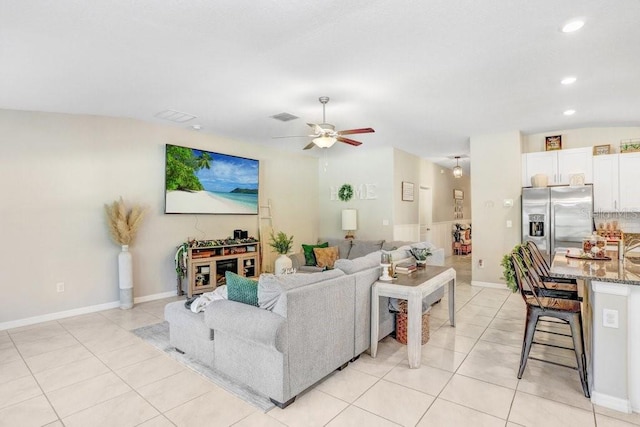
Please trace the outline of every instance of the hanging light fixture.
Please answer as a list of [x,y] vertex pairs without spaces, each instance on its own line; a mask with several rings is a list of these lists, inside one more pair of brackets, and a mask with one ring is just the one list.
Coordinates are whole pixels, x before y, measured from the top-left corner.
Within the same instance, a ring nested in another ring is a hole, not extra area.
[[463,167],[459,166],[459,160],[460,156],[455,156],[456,161],[456,165],[453,169],[453,174],[455,178],[461,178],[463,174],[462,168]]

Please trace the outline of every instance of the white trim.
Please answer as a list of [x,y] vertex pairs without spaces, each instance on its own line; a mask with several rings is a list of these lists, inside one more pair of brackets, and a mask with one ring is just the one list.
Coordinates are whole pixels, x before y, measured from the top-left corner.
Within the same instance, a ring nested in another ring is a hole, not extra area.
[[507,288],[506,284],[490,282],[475,281],[471,281],[471,285],[474,286],[490,288],[501,289],[509,289]]
[[[10,329],[55,320],[106,310],[120,307],[120,301],[115,301],[107,303],[84,307],[58,312],[52,313],[0,323],[0,330]],[[177,295],[177,291],[171,291],[144,296],[135,298],[135,303],[140,303],[172,297]]]
[[10,329],[44,322],[54,320],[86,314],[116,308],[120,306],[120,302],[118,301],[79,308],[37,316],[0,323],[0,330]]
[[155,294],[145,296],[134,298],[134,303],[141,303],[156,300],[177,296],[177,290],[173,290],[175,291],[171,291]]
[[597,281],[592,281],[592,290],[597,293],[610,294],[610,295],[625,296],[625,297],[630,295],[630,290],[629,286],[621,283],[612,283]]
[[632,413],[631,406],[631,402],[627,399],[623,399],[605,394],[593,391],[591,393],[591,402],[598,405],[621,412],[628,413]]

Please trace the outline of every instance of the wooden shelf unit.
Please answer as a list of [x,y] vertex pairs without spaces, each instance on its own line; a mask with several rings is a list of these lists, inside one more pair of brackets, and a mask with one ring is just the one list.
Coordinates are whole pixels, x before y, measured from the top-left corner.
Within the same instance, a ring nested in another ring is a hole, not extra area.
[[189,247],[188,252],[187,270],[188,286],[188,298],[193,295],[212,291],[218,286],[226,284],[225,273],[231,271],[241,276],[255,278],[259,275],[260,270],[259,247],[259,240],[255,242],[213,246]]

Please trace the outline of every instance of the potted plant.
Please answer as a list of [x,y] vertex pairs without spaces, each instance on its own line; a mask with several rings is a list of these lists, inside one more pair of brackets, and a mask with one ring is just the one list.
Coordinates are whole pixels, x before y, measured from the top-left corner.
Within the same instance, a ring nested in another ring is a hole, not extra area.
[[413,248],[409,251],[416,260],[417,265],[425,265],[427,261],[427,258],[432,255],[432,251],[431,248]]
[[294,236],[288,236],[283,232],[281,231],[274,235],[273,230],[270,235],[269,245],[280,255],[275,261],[274,270],[275,274],[282,274],[292,267],[292,261],[287,255],[290,251],[293,245]]
[[514,293],[518,291],[518,286],[516,280],[516,273],[514,268],[512,264],[512,258],[511,256],[513,252],[519,252],[521,245],[516,245],[512,251],[504,255],[501,262],[501,266],[503,267],[503,275],[502,279],[506,281],[507,287]]
[[121,251],[118,257],[120,297],[120,308],[125,309],[129,309],[133,307],[133,287],[132,264],[132,256],[129,250],[129,245],[132,243],[144,216],[146,208],[139,205],[128,207],[120,196],[120,199],[115,201],[111,204],[105,204],[105,211],[110,234],[113,241],[117,244],[121,246]]

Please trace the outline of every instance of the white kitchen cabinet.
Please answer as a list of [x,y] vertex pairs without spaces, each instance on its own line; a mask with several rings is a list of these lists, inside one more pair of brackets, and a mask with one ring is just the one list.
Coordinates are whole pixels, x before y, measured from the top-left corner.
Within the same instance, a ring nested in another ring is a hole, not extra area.
[[522,156],[523,165],[522,184],[524,187],[531,186],[531,178],[537,174],[543,174],[548,176],[548,185],[554,185],[569,184],[571,175],[583,173],[585,177],[585,183],[592,183],[593,179],[592,168],[592,147],[542,152],[527,153]]
[[640,212],[640,192],[637,187],[640,183],[640,153],[620,153],[619,158],[619,209],[628,212]]
[[613,212],[618,210],[619,206],[619,168],[618,164],[619,154],[611,154],[609,155],[599,155],[593,157],[593,182],[594,208],[595,212]]

